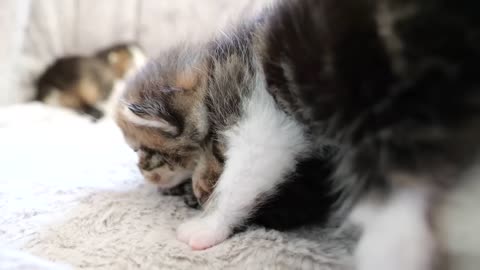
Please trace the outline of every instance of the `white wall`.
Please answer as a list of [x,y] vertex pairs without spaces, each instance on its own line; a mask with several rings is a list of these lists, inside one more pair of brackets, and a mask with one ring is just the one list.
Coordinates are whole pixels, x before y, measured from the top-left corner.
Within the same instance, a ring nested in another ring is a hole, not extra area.
[[0,3],[0,106],[10,103],[23,100],[22,91],[18,90],[18,75],[20,71],[18,64],[18,60],[20,56],[24,37],[23,33],[25,29],[29,11],[30,0],[1,0]]

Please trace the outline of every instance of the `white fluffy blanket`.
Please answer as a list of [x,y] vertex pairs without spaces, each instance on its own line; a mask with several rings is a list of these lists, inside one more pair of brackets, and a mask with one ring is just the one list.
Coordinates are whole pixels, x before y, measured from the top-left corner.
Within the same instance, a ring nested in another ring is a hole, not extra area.
[[323,228],[306,228],[286,233],[260,228],[253,228],[233,236],[225,242],[205,251],[195,252],[175,239],[175,227],[185,219],[195,215],[196,211],[186,208],[180,198],[159,195],[153,187],[144,183],[135,166],[135,156],[125,145],[119,132],[111,120],[105,120],[95,124],[75,114],[37,104],[28,104],[0,108],[0,242],[0,269],[141,269],[345,269],[348,263],[352,239],[350,235]]

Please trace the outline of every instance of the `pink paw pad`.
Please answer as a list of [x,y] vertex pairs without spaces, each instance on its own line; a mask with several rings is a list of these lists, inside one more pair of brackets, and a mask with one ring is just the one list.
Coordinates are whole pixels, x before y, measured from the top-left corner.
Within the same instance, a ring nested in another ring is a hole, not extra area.
[[192,249],[197,250],[203,250],[209,248],[218,244],[222,242],[227,239],[231,232],[228,226],[221,226],[221,224],[216,223],[206,218],[196,218],[198,219],[193,219],[181,224],[177,231],[177,238],[181,241],[189,245]]

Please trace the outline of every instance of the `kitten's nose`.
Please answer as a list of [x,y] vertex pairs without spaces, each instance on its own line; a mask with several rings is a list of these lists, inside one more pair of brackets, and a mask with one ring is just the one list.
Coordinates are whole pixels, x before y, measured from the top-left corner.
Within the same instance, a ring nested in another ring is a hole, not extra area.
[[143,174],[144,178],[153,184],[158,185],[160,185],[162,181],[162,176],[156,173],[145,173],[147,174]]
[[153,178],[152,181],[152,182],[157,183],[157,184],[161,182],[162,178],[161,175],[157,174],[154,174],[152,178]]

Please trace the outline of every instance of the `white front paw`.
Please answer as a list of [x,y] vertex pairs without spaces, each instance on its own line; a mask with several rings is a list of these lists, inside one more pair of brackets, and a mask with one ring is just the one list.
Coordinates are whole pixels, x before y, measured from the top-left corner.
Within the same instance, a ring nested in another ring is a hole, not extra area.
[[229,237],[232,231],[228,225],[219,221],[212,217],[206,217],[198,218],[194,218],[183,223],[179,227],[177,231],[177,238],[181,241],[189,245],[192,249],[197,250],[202,250],[216,245],[222,242]]

